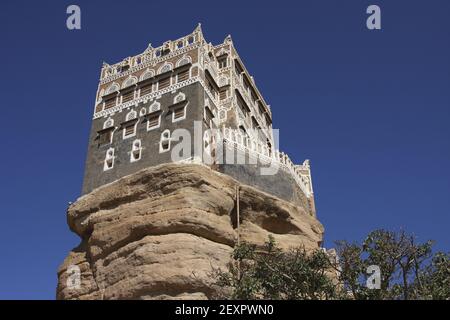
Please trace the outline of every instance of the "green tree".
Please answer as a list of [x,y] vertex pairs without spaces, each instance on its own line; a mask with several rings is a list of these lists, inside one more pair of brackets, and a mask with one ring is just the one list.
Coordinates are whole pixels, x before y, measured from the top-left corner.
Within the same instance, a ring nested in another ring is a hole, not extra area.
[[228,271],[214,270],[214,275],[218,286],[226,289],[219,298],[244,299],[329,299],[337,297],[336,286],[327,274],[330,270],[331,264],[328,255],[320,249],[309,254],[304,248],[297,248],[285,252],[278,247],[272,237],[260,249],[254,245],[243,243],[234,250],[233,255],[234,260],[228,265]]
[[[397,232],[382,230],[375,230],[369,234],[361,244],[344,241],[336,242],[338,256],[333,256],[322,250],[307,251],[302,247],[284,251],[279,248],[272,237],[261,247],[244,243],[236,247],[227,270],[214,270],[213,275],[217,286],[221,289],[218,298],[245,299],[398,299],[450,299],[450,254],[439,252],[433,255],[432,251],[433,241],[417,243],[415,237],[403,231]],[[375,266],[380,269],[379,289],[368,288],[367,281],[372,275],[368,273],[368,266]]]

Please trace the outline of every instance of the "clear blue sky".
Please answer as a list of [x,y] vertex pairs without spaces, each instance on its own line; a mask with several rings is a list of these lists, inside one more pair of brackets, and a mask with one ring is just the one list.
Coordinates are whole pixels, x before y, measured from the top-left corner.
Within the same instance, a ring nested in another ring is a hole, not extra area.
[[[201,21],[205,37],[214,44],[220,42],[230,33],[240,54],[272,109],[275,127],[280,128],[281,147],[297,162],[311,158],[318,216],[326,229],[326,246],[331,247],[336,239],[360,240],[374,228],[404,229],[416,234],[419,240],[436,239],[436,249],[450,251],[450,49],[449,0],[399,1],[362,0],[258,1],[170,1],[166,8],[164,1],[16,1],[2,1],[0,12],[0,80],[2,123],[0,127],[1,144],[0,223],[0,298],[54,299],[57,268],[69,251],[80,241],[67,227],[65,211],[68,203],[79,197],[95,94],[102,60],[113,63],[144,50],[149,42],[155,45],[188,34]],[[368,31],[365,25],[366,9],[369,4],[378,4],[382,11],[382,31]],[[82,31],[66,30],[66,6],[74,3],[80,5],[82,12]]]

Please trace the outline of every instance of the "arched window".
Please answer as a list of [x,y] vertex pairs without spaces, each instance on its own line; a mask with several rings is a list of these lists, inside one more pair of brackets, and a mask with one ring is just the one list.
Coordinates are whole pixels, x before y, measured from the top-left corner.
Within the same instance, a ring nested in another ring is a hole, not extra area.
[[158,102],[156,101],[152,103],[149,108],[149,113],[152,113],[160,110],[161,106],[162,105]]
[[106,95],[110,94],[119,90],[119,85],[116,83],[114,83],[110,85],[106,90],[105,95]]
[[103,125],[103,129],[106,129],[112,127],[114,124],[114,120],[112,118],[108,118],[104,123]]
[[114,148],[111,148],[107,150],[104,162],[104,171],[106,171],[112,169],[114,165],[114,158],[115,160],[114,152]]
[[140,80],[142,81],[153,77],[154,75],[154,71],[150,69],[147,69],[141,76]]
[[159,147],[160,150],[158,151],[161,153],[169,151],[170,149],[171,138],[170,137],[171,135],[169,130],[167,129],[161,133],[161,135]]
[[130,155],[130,162],[135,162],[141,159],[142,148],[141,144],[141,140],[134,140],[132,145],[132,149]]
[[177,94],[174,98],[174,99],[173,103],[176,104],[182,102],[186,100],[186,97],[184,93],[181,92]]
[[[124,126],[123,131],[123,139],[126,139],[135,136],[136,134],[137,121],[133,121],[130,123],[128,123]],[[126,122],[133,120],[137,118],[137,112],[133,110],[126,115]]]
[[178,41],[176,46],[178,50],[179,49],[182,48],[184,44],[183,45],[183,41]]
[[160,74],[168,72],[172,70],[172,64],[168,63],[165,64],[160,68],[158,73]]
[[126,116],[126,119],[124,120],[129,121],[137,118],[137,112],[134,110],[130,111]]
[[191,63],[191,59],[190,56],[184,56],[184,57],[177,61],[176,66],[178,67]]
[[123,82],[122,87],[123,88],[124,88],[134,85],[136,82],[137,84],[137,78],[135,77],[129,77],[128,79]]

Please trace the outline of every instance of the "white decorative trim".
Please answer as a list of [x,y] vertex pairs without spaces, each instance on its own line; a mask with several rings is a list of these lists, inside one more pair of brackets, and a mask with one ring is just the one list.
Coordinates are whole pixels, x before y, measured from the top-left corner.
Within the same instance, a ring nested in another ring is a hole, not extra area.
[[154,77],[155,73],[153,69],[151,69],[147,68],[147,70],[143,72],[140,78],[140,81],[146,80],[151,78]]
[[119,84],[115,82],[113,83],[106,89],[105,94],[106,95],[110,94],[119,90],[120,88]]
[[101,89],[99,94],[98,97],[97,101],[100,102],[102,97],[104,96],[105,90],[103,89]]
[[[159,153],[162,153],[167,152],[170,150],[171,142],[171,134],[169,129],[165,129],[161,134],[159,146]],[[163,149],[162,145],[163,145],[164,142],[168,142],[167,149]]]
[[122,84],[122,89],[126,88],[127,87],[131,86],[137,83],[138,82],[138,78],[134,76],[132,76],[130,75]]
[[189,101],[183,108],[182,106],[183,110],[183,116],[178,118],[175,118],[175,110],[179,110],[177,109],[172,110],[172,123],[178,122],[183,120],[186,119],[186,113],[187,107],[189,103]]
[[160,74],[165,73],[170,71],[173,70],[173,64],[169,62],[164,63],[160,68],[159,67],[158,74]]
[[188,45],[181,49],[172,52],[162,57],[156,57],[152,59],[147,60],[140,64],[131,68],[125,72],[117,74],[108,75],[108,76],[100,80],[100,84],[102,85],[118,79],[129,75],[141,70],[157,64],[161,62],[186,53],[192,50],[199,48],[202,44],[197,43],[192,45]]
[[114,148],[109,148],[106,153],[104,162],[104,166],[103,170],[105,171],[110,170],[114,167],[114,161],[115,157],[114,152]]
[[113,113],[119,112],[124,109],[135,106],[144,101],[159,97],[166,93],[173,91],[194,83],[199,82],[202,86],[205,91],[212,101],[217,105],[219,104],[209,91],[200,76],[196,76],[182,82],[177,83],[170,86],[164,89],[157,91],[155,91],[131,101],[121,104],[119,104],[106,110],[99,111],[93,115],[93,119],[98,119],[96,118],[104,117]]
[[[141,159],[142,151],[142,147],[141,140],[139,139],[137,139],[133,141],[132,145],[132,149],[130,153],[130,162],[135,162],[140,160]],[[137,154],[137,158],[136,156]]]
[[150,127],[150,125],[149,127],[150,121],[147,121],[147,131],[149,131],[159,128],[161,124],[161,114],[159,114],[158,117],[158,124]]
[[125,118],[125,121],[129,121],[137,118],[137,112],[134,110],[132,110],[128,113],[127,114]]
[[184,54],[182,58],[177,61],[176,66],[178,67],[188,64],[192,62],[192,58],[188,55]]
[[222,76],[218,79],[218,83],[219,87],[222,87],[229,84],[229,81],[227,77],[226,76]]
[[186,100],[186,95],[184,93],[180,92],[174,97],[173,102],[175,104],[176,104]]
[[[136,134],[138,121],[136,121],[135,125],[134,123],[133,133],[128,135],[126,135],[126,130],[128,126],[125,126],[123,129],[123,133],[122,137],[124,140],[135,136]],[[125,121],[128,121],[133,120],[137,118],[137,113],[135,110],[131,110],[127,115],[126,114]]]
[[103,125],[103,129],[106,129],[114,126],[114,119],[113,119],[109,117],[104,123]]
[[[224,128],[221,133],[222,137],[224,143],[237,149],[246,152],[250,155],[257,158],[263,162],[268,163],[276,164],[282,169],[290,174],[307,197],[311,197],[313,193],[311,181],[309,165],[295,165],[291,160],[288,155],[275,149],[270,150],[267,145],[261,145],[261,142],[250,140],[252,139],[244,138],[241,133],[236,133],[234,129]],[[308,174],[303,174],[298,171],[303,170],[307,170]]]
[[149,113],[152,113],[160,110],[161,109],[161,105],[158,101],[154,101],[150,106],[149,109]]

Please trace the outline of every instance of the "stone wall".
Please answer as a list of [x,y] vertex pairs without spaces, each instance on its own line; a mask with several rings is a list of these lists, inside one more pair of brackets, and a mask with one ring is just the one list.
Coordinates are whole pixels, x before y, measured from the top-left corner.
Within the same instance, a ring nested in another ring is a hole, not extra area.
[[[134,137],[123,139],[123,129],[120,129],[120,124],[125,121],[126,114],[133,109],[137,111],[138,115],[140,110],[144,107],[148,110],[148,108],[155,100],[151,100],[146,103],[142,103],[135,107],[117,113],[111,116],[114,121],[114,126],[119,127],[114,131],[113,141],[111,144],[100,146],[96,140],[97,132],[103,128],[103,125],[107,118],[101,118],[93,120],[89,139],[87,159],[86,161],[82,194],[88,193],[100,186],[114,181],[122,177],[138,171],[144,168],[163,163],[171,162],[170,152],[159,153],[159,145],[161,133],[168,128],[171,132],[178,128],[183,128],[189,131],[193,137],[194,121],[202,121],[203,117],[204,97],[204,91],[200,83],[195,83],[182,88],[176,92],[162,95],[161,98],[156,100],[160,103],[162,112],[160,128],[149,131],[147,131],[147,123],[145,117],[139,117],[136,134]],[[188,102],[185,119],[177,122],[172,123],[172,113],[168,107],[173,104],[173,99],[180,92],[184,93]],[[130,162],[130,153],[133,141],[137,139],[141,139],[143,149],[141,159],[136,162]],[[103,170],[106,153],[109,148],[114,148],[116,157],[114,161],[114,167],[107,171]]]

